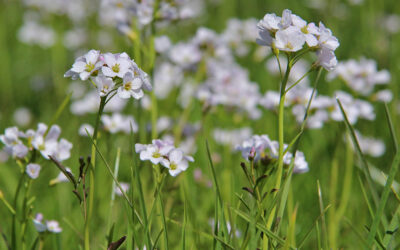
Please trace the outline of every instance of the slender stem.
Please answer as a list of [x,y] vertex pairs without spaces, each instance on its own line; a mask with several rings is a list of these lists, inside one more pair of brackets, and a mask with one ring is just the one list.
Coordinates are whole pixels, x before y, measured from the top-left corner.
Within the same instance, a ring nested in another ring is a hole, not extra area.
[[[87,214],[85,222],[84,237],[84,248],[85,250],[89,250],[90,248],[90,234],[89,229],[90,221],[92,216],[94,199],[94,181],[95,183],[94,174],[95,162],[96,154],[96,150],[94,144],[92,145],[91,162],[92,167],[89,167],[89,179],[90,183],[89,194],[89,201],[87,210]],[[94,129],[93,138],[94,143],[96,143],[98,134],[98,130],[100,122],[100,119],[105,107],[106,101],[107,96],[102,96],[101,99],[99,108],[98,112]]]
[[27,219],[27,204],[29,192],[32,180],[30,178],[27,183],[26,191],[25,191],[23,203],[22,211],[23,215],[22,213],[23,220],[22,218],[21,232],[21,235],[22,249],[26,249],[25,240],[26,225]]
[[[284,110],[286,91],[285,91],[289,76],[292,65],[288,57],[288,61],[286,71],[281,83],[280,90],[280,98],[278,118],[278,131],[279,151],[278,164],[276,178],[275,189],[279,190],[280,189],[282,174],[283,176],[283,167],[284,145]],[[275,204],[268,218],[266,228],[270,229],[274,220],[275,215],[276,211],[276,206]],[[268,237],[263,237],[263,249],[268,249]],[[277,194],[277,192],[274,192],[274,198]]]
[[288,62],[287,67],[284,78],[283,78],[281,86],[280,95],[279,111],[278,118],[278,132],[279,150],[278,165],[277,174],[277,178],[275,188],[278,189],[280,188],[281,180],[283,169],[284,144],[284,107],[285,103],[286,91],[285,91],[289,76],[291,68],[291,64],[292,63]]
[[[15,212],[17,209],[17,203],[20,191],[25,175],[25,173],[22,173],[19,181],[18,184],[14,198],[13,205]],[[12,215],[12,249],[16,249],[17,248],[16,245],[16,213]]]
[[286,91],[285,89],[285,94],[291,90],[293,88],[300,82],[309,74],[315,69],[313,68],[312,68],[308,71],[299,79],[289,87],[288,87]]

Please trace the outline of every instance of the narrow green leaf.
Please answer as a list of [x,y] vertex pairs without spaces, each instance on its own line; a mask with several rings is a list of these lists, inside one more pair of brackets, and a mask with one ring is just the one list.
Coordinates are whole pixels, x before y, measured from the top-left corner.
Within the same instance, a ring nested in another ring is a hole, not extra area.
[[377,207],[378,205],[378,195],[376,190],[373,184],[371,174],[369,168],[368,163],[362,151],[356,136],[354,128],[352,126],[349,121],[345,111],[339,99],[337,97],[337,102],[344,118],[344,121],[348,130],[349,130],[353,144],[355,148],[359,158],[361,161],[362,165],[362,169],[366,178],[368,186],[371,192],[375,206]]
[[397,152],[393,161],[392,164],[386,184],[383,191],[377,210],[375,214],[367,240],[368,246],[372,246],[379,225],[390,193],[392,184],[396,175],[400,162],[400,151],[397,151]]
[[315,226],[316,228],[318,224],[318,222],[322,216],[324,216],[326,212],[327,212],[331,205],[328,205],[322,212],[315,220],[313,224],[308,231],[304,237],[300,242],[298,246],[298,250],[299,248],[300,250],[308,238],[311,234],[311,233]]
[[322,234],[323,240],[322,238],[324,245],[324,249],[329,249],[328,244],[328,238],[326,222],[325,214],[323,212],[324,205],[323,204],[322,191],[320,185],[319,180],[317,180],[317,186],[318,194],[320,209],[320,213],[322,214],[321,219]]
[[[260,230],[267,236],[281,244],[284,245],[285,241],[276,234],[263,226],[262,224],[258,223],[257,222],[256,227]],[[230,207],[231,211],[232,210],[240,216],[241,218],[250,223],[251,221],[251,216],[250,216],[243,212],[233,207]],[[292,247],[290,247],[290,249],[295,249]]]
[[[206,144],[207,154],[212,172],[214,183],[214,184],[216,187],[216,191],[219,203],[221,207],[221,210],[222,228],[225,238],[226,241],[229,236],[229,232],[227,228],[226,220],[224,210],[224,205],[220,191],[220,190],[216,176],[215,168],[214,167],[211,156],[208,142],[206,139]],[[218,221],[215,222],[218,223]]]
[[394,128],[392,120],[389,109],[387,105],[387,103],[384,104],[385,108],[385,113],[388,124],[389,129],[391,136],[392,142],[396,152],[398,151],[398,145],[396,133]]

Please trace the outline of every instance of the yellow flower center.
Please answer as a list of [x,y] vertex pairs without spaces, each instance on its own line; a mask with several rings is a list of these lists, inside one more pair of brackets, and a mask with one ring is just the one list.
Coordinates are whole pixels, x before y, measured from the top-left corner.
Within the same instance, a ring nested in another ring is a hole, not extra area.
[[171,162],[170,167],[171,170],[176,170],[177,168],[177,164],[173,163],[174,162]]
[[86,64],[85,69],[87,72],[92,72],[90,71],[94,70],[95,66],[91,63],[87,63],[89,64]]
[[152,156],[153,158],[157,158],[161,157],[161,154],[157,151],[153,153]]
[[127,82],[126,84],[125,82],[124,89],[128,91],[129,90],[131,89],[132,83],[133,82]]
[[118,73],[120,70],[120,65],[119,64],[115,64],[112,68],[112,70],[116,73]]

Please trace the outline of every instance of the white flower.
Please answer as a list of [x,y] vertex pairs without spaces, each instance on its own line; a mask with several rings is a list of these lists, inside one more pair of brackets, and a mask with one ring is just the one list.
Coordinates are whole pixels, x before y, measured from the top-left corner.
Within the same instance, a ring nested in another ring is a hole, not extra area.
[[[129,183],[121,182],[120,183],[122,189],[125,193],[129,191],[130,185]],[[114,190],[115,194],[119,196],[123,196],[123,194],[118,186],[116,186]]]
[[[382,156],[385,152],[385,145],[383,141],[379,139],[368,137],[363,136],[360,132],[356,130],[355,132],[357,139],[358,142],[362,152],[373,157],[378,157]],[[354,147],[353,142],[351,145]]]
[[259,21],[258,25],[257,25],[259,29],[261,29],[266,30],[270,32],[274,32],[280,29],[280,27],[281,17],[276,16],[276,14],[266,14],[263,19]]
[[76,59],[75,63],[73,64],[71,69],[64,74],[64,77],[72,77],[73,80],[76,80],[78,77],[82,80],[86,80],[96,71],[103,65],[103,63],[100,59],[100,51],[92,50],[91,50],[86,54]]
[[105,130],[111,133],[123,132],[130,135],[131,129],[132,126],[132,132],[137,132],[138,128],[138,126],[132,116],[125,116],[118,113],[114,113],[110,116],[104,114],[101,118]]
[[169,55],[171,61],[182,67],[187,68],[200,61],[202,56],[201,52],[200,51],[197,47],[192,44],[188,44],[180,43],[171,48]]
[[278,25],[280,29],[285,29],[289,27],[292,23],[292,12],[290,10],[286,9],[282,11],[282,17]]
[[31,113],[29,109],[25,107],[21,107],[14,111],[13,117],[15,121],[18,126],[28,126],[32,119],[32,117]]
[[287,28],[286,29],[277,31],[275,37],[275,44],[276,48],[281,49],[279,50],[294,52],[302,49],[305,42],[305,38],[299,28],[294,26],[291,26]]
[[225,145],[231,146],[232,148],[244,141],[246,139],[250,137],[252,132],[251,128],[246,127],[244,128],[231,130],[215,129],[213,133],[214,138],[216,142]]
[[173,144],[173,139],[166,139],[162,140],[158,139],[152,141],[152,144],[145,145],[141,144],[136,144],[135,147],[136,152],[140,154],[140,158],[142,161],[149,160],[154,164],[160,164],[168,169],[171,176],[175,176],[188,168],[188,162],[192,162],[194,161],[193,157],[185,155],[183,150],[179,148],[175,148]]
[[24,145],[20,139],[20,137],[25,137],[24,133],[20,132],[17,127],[9,127],[11,128],[6,128],[4,134],[0,136],[0,140],[5,146],[5,150],[6,152],[14,157],[19,158],[24,158],[28,153],[28,147]]
[[107,53],[103,55],[104,57],[104,61],[105,65],[102,68],[102,72],[105,76],[110,77],[114,77],[119,76],[117,77],[123,78],[125,74],[129,72],[130,70],[131,63],[129,58],[125,53],[121,54],[117,54]]
[[163,53],[167,51],[171,48],[171,42],[168,36],[159,36],[154,39],[154,43],[155,49],[158,53]]
[[38,178],[39,174],[41,168],[39,164],[37,164],[31,163],[27,165],[26,170],[27,175],[32,179],[34,179]]
[[386,103],[390,102],[393,98],[393,92],[392,94],[391,90],[387,89],[385,90],[383,90],[376,92],[375,97],[377,101],[386,102]]
[[172,89],[182,83],[183,77],[183,73],[181,67],[173,65],[174,64],[168,63],[163,63],[158,67],[156,69],[154,75],[154,92],[156,96],[160,99],[164,99],[168,96]]
[[113,89],[114,85],[114,83],[112,79],[104,76],[98,76],[94,78],[94,83],[95,83],[100,96],[105,96]]
[[44,26],[41,24],[36,20],[28,18],[24,18],[24,22],[22,26],[18,31],[18,39],[23,42],[31,45],[35,45],[35,44],[40,46],[43,48],[48,48],[54,45],[55,41],[55,33],[51,28]]
[[241,151],[243,159],[249,160],[249,156],[253,157],[252,152],[253,150],[255,152],[255,156],[254,160],[257,161],[262,157],[265,156],[265,151],[267,148],[271,148],[271,141],[267,135],[253,135],[253,136],[246,140],[241,143],[241,144],[236,146],[236,150]]
[[148,4],[149,3],[143,2],[137,5],[137,13],[138,19],[141,25],[146,25],[150,23],[153,19],[153,7]]
[[337,64],[337,60],[335,55],[333,51],[328,49],[323,48],[318,50],[317,51],[317,58],[318,56],[317,64],[323,67],[327,70],[329,71],[333,70],[336,66]]
[[173,149],[168,155],[168,160],[164,161],[161,161],[161,164],[165,167],[169,169],[169,172],[171,176],[177,176],[180,172],[185,171],[188,167],[188,161],[192,162],[195,160],[190,156],[185,156],[182,150],[178,149]]
[[298,174],[307,172],[309,171],[308,164],[305,159],[304,153],[299,151],[297,151],[295,157],[294,164],[293,173],[298,173]]
[[[55,184],[64,182],[68,182],[70,181],[66,175],[61,171],[60,172],[57,176],[57,177],[51,180],[50,181],[50,186],[54,185]],[[71,174],[72,175],[73,175],[72,170],[68,167],[66,167],[65,170]]]
[[139,99],[143,97],[145,95],[144,94],[141,88],[143,83],[141,79],[137,77],[133,77],[135,76],[130,72],[127,72],[123,77],[123,82],[122,86],[118,88],[118,96],[121,98],[126,99],[131,97],[131,96],[135,98],[135,99]]
[[51,221],[46,221],[46,226],[48,231],[52,233],[60,233],[62,232],[62,228],[60,227],[58,222],[54,220],[49,220]]
[[318,38],[319,46],[320,48],[327,49],[333,51],[340,45],[338,39],[332,35],[332,33],[330,29],[326,28],[322,22],[320,22],[319,25],[319,30],[320,34]]
[[336,69],[328,74],[327,79],[330,80],[334,79],[338,77],[345,81],[347,85],[358,93],[364,96],[370,96],[374,90],[375,86],[388,84],[391,78],[390,73],[386,70],[382,70],[378,71],[377,64],[374,60],[363,58],[362,57],[359,61],[352,59],[345,61],[339,63]]
[[167,160],[163,157],[166,157],[170,151],[174,149],[173,143],[169,141],[165,141],[157,139],[152,141],[152,144],[145,145],[141,144],[136,144],[135,147],[135,151],[140,154],[140,158],[142,161],[149,160],[154,164],[158,164],[161,162]]
[[36,214],[35,218],[32,220],[36,229],[39,233],[46,231],[47,227],[42,223],[43,217],[44,216],[40,213]]
[[81,136],[83,136],[88,137],[87,132],[92,136],[94,132],[94,127],[89,124],[85,124],[87,123],[83,124],[82,124],[79,129],[78,134]]
[[46,136],[45,134],[47,130],[47,125],[39,122],[37,131],[29,131],[32,137],[32,145],[35,149],[39,150],[42,155],[45,159],[49,159],[49,155],[55,158],[59,161],[67,160],[70,156],[70,151],[72,147],[71,143],[64,139],[58,140],[59,134],[60,136],[61,130],[58,125],[54,125],[51,127]]

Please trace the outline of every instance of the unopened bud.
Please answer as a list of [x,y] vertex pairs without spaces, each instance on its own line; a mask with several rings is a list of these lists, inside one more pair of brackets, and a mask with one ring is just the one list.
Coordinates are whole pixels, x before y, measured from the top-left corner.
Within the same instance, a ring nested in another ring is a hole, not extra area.
[[248,157],[249,161],[253,161],[255,159],[256,153],[255,147],[252,147]]

